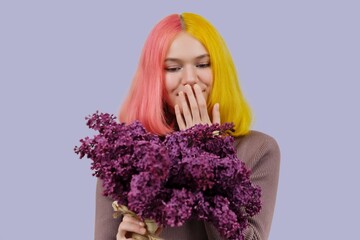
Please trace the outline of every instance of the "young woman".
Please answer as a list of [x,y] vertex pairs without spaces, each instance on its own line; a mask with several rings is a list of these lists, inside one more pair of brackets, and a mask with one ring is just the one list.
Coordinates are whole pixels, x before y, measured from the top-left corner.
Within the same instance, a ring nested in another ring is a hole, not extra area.
[[[146,42],[127,98],[122,106],[119,116],[119,121],[129,123],[139,119],[147,130],[160,135],[164,135],[173,131],[183,130],[191,127],[198,123],[209,124],[231,122],[235,123],[235,130],[232,134],[235,138],[235,147],[237,151],[238,158],[244,161],[246,165],[251,171],[251,181],[262,188],[262,209],[258,214],[249,220],[249,226],[245,232],[245,239],[268,239],[274,210],[278,183],[280,156],[279,148],[275,140],[266,134],[250,130],[252,118],[250,109],[241,91],[233,61],[223,39],[213,26],[201,16],[190,13],[168,15],[157,24],[151,32]],[[96,205],[95,240],[116,240],[130,239],[131,233],[145,234],[144,224],[136,219],[126,215],[123,219],[113,219],[112,200],[102,195],[102,184],[99,180],[97,184]],[[207,222],[195,221],[188,221],[182,227],[166,228],[161,232],[160,237],[167,240],[176,239],[182,240],[193,239],[199,240],[206,239],[222,239],[215,228]]]

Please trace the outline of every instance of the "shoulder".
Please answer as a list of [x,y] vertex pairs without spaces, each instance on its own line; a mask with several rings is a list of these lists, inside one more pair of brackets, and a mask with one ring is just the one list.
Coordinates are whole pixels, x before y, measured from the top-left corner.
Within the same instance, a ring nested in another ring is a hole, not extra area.
[[265,149],[274,150],[279,150],[279,147],[277,141],[271,136],[261,132],[252,130],[248,134],[243,136],[235,137],[235,143],[234,141],[235,147],[236,149],[259,150],[260,148]]
[[250,130],[248,134],[236,137],[234,137],[235,141],[237,142],[241,141],[242,142],[253,141],[257,142],[270,141],[276,141],[273,137],[265,133],[258,131],[254,130]]
[[278,144],[276,140],[271,136],[267,134],[257,131],[251,130],[247,135],[236,137],[235,138],[234,146],[236,149],[238,157],[246,163],[252,169],[254,165],[259,164],[259,161],[267,161],[267,162],[271,161],[271,165],[279,165],[280,159],[280,149]]

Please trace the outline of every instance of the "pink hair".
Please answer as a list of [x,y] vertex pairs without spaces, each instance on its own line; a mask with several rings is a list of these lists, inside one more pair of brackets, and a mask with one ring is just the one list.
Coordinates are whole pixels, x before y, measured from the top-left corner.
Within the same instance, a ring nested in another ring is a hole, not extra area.
[[166,118],[164,108],[166,93],[164,85],[164,61],[169,47],[176,35],[182,31],[182,27],[179,14],[173,14],[166,17],[162,20],[153,28],[148,37],[143,48],[138,67],[135,73],[129,93],[125,101],[120,110],[119,117],[120,122],[130,123],[136,120],[140,121],[148,131],[161,135],[171,132],[174,129],[166,123]]

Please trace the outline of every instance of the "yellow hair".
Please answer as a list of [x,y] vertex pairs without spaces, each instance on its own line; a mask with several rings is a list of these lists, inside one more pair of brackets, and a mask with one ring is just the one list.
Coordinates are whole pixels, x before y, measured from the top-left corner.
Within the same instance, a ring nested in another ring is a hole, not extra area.
[[241,91],[235,67],[230,53],[223,39],[216,29],[205,19],[197,14],[189,13],[182,13],[182,18],[185,31],[197,39],[202,43],[209,53],[213,77],[213,87],[207,101],[209,114],[216,102],[220,104],[220,115],[222,123],[229,122],[233,122],[235,125],[235,132],[232,133],[233,136],[238,136],[247,134],[250,130],[252,119],[252,115],[251,110]]

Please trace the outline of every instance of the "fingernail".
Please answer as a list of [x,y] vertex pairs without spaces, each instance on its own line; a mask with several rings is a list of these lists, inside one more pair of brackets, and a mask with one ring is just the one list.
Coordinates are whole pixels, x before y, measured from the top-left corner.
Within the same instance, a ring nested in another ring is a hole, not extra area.
[[143,222],[139,222],[140,227],[141,226],[144,226],[144,223]]

